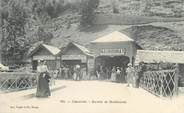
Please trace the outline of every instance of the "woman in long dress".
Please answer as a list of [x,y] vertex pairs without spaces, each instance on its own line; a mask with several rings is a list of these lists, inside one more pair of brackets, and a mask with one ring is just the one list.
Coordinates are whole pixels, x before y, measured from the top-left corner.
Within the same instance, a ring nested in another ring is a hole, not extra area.
[[114,82],[116,81],[116,70],[114,66],[111,73],[111,81]]
[[128,85],[126,86],[133,85],[133,79],[135,71],[134,68],[133,68],[131,63],[129,63],[128,66],[127,70],[126,68],[127,78],[127,83]]
[[51,77],[49,75],[48,69],[46,65],[45,66],[45,62],[46,61],[42,60],[41,59],[40,64],[37,68],[38,74],[38,81],[37,86],[36,97],[47,97],[51,95],[49,85],[49,81]]
[[121,71],[119,67],[117,67],[116,74],[116,81],[119,82],[121,81]]

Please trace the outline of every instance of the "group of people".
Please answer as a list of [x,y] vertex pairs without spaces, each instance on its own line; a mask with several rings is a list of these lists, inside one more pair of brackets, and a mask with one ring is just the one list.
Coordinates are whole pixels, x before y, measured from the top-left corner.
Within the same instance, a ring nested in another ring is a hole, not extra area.
[[107,79],[111,80],[115,82],[115,81],[120,82],[124,82],[125,80],[125,68],[123,67],[119,68],[121,67],[114,67],[116,66],[110,67],[111,66],[107,67],[103,66],[98,66],[96,69],[96,73],[95,74],[97,78],[98,79],[102,80],[103,79]]
[[57,78],[67,79],[80,80],[83,78],[83,74],[86,73],[86,68],[85,67],[81,67],[78,63],[77,65],[70,66],[66,65],[67,66],[61,66],[61,68],[60,68],[58,73]]
[[123,67],[124,66],[120,67],[115,67],[117,66],[109,67],[99,66],[97,70],[96,69],[96,74],[98,79],[108,79],[113,82],[119,82],[117,83],[123,82],[123,83],[127,82],[127,86],[133,85],[131,86],[136,87],[137,82],[139,78],[139,77],[136,73],[135,75],[135,70],[131,63],[130,62],[127,66],[127,68]]
[[[136,74],[135,73],[134,67],[129,63],[127,68],[126,69],[122,67],[117,67],[113,66],[112,69],[110,68],[99,67],[101,68],[95,72],[97,72],[97,76],[98,78],[105,77],[105,76],[111,80],[113,82],[127,82],[127,86],[133,85],[131,86],[135,87],[136,83],[140,78],[138,73],[138,75]],[[39,97],[49,97],[51,95],[50,91],[49,84],[51,77],[48,69],[46,64],[45,66],[45,62],[44,60],[40,60],[37,68],[38,76],[37,83],[37,87],[36,96]],[[73,67],[73,71],[72,76],[74,80],[81,80],[82,70],[80,65],[76,65]],[[69,73],[69,69],[64,67],[62,67],[63,69],[59,71],[63,72],[64,78],[66,78],[67,80]],[[140,73],[141,75],[141,70]],[[104,70],[105,69],[107,70]]]
[[[51,75],[49,73],[49,69],[48,71],[47,65],[46,65],[44,60],[40,60],[39,63],[39,65],[37,67],[38,78],[37,79],[37,86],[36,97],[49,97],[51,95],[49,85],[49,83],[51,79]],[[70,73],[69,70],[68,66],[66,67],[62,67],[62,70],[60,70],[62,73],[59,74],[62,74],[65,79],[68,79],[69,75],[70,74],[74,75],[71,77],[75,80],[80,80],[81,78],[82,72],[81,74],[82,70],[80,65],[75,65],[73,68],[73,73]],[[58,72],[55,73],[57,73],[56,75],[56,79],[59,73],[60,72],[57,70]]]
[[112,68],[110,80],[113,82],[125,82],[125,75],[124,68],[116,67],[115,66]]

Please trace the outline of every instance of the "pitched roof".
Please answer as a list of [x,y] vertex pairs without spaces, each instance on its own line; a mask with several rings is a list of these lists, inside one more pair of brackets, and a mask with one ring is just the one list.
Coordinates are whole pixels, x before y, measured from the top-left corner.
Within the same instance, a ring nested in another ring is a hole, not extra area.
[[168,62],[171,63],[184,63],[184,51],[161,51],[145,50],[137,50],[137,54],[135,60],[135,64],[137,64],[141,62],[150,63]]
[[77,47],[79,49],[85,54],[89,56],[93,56],[91,52],[85,47],[81,45],[74,42],[70,42],[65,49],[72,44],[73,45]]
[[33,49],[28,55],[30,57],[31,56],[42,47],[49,51],[51,54],[55,56],[56,55],[60,52],[60,49],[56,47],[49,45],[44,44],[40,44],[40,45]]
[[133,41],[135,41],[126,35],[118,31],[115,31],[103,37],[97,39],[91,42],[94,43],[104,43],[107,42],[105,43],[110,42],[122,42]]
[[57,55],[60,51],[60,49],[56,47],[50,45],[42,44],[43,48],[44,47],[50,52],[54,55]]

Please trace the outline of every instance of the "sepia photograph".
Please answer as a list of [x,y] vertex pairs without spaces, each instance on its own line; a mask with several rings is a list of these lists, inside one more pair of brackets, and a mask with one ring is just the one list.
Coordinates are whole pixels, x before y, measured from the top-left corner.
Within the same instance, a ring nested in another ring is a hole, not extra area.
[[0,113],[184,113],[184,0],[0,0]]

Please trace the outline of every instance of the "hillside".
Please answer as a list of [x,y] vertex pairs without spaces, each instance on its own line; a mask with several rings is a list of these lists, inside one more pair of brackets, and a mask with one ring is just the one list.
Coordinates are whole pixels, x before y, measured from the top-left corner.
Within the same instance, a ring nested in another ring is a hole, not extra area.
[[[169,19],[175,17],[182,19],[183,12],[184,8],[179,6],[184,3],[182,0],[165,0],[161,1],[161,0],[151,2],[149,10],[144,11],[144,10],[140,8],[145,8],[146,0],[115,0],[120,10],[120,15],[127,17],[122,25],[118,24],[114,25],[111,23],[107,23],[102,25],[98,24],[92,27],[83,29],[82,30],[78,28],[79,22],[79,15],[68,12],[55,19],[51,21],[53,27],[48,27],[50,31],[52,31],[54,35],[54,39],[51,41],[53,45],[60,47],[65,46],[68,42],[73,41],[79,42],[84,45],[88,45],[91,41],[112,32],[117,30],[122,32],[128,35],[136,41],[139,45],[145,49],[168,50],[184,50],[184,20],[177,21],[179,20],[167,21],[162,21],[162,18]],[[98,14],[106,14],[111,15],[112,13],[111,0],[101,0],[100,5],[97,11]],[[130,20],[136,16],[139,16],[139,19],[135,19],[131,21],[127,24],[127,20]],[[180,10],[181,16],[178,16],[176,10],[173,14],[174,9]],[[68,19],[70,19],[70,25],[66,24]],[[167,13],[168,14],[164,14],[158,13],[160,11]],[[156,17],[156,21],[152,20]],[[160,10],[161,7],[165,9]],[[168,10],[173,11],[169,13]],[[155,13],[151,13],[152,10]],[[65,23],[65,25],[63,24],[60,23]],[[152,19],[151,21],[148,19]],[[50,26],[51,24],[47,24]],[[126,15],[131,15],[127,16]]]
[[[52,44],[57,46],[60,47],[65,46],[68,42],[73,41],[79,42],[80,43],[84,45],[88,45],[91,41],[114,31],[120,31],[128,35],[132,38],[136,40],[137,43],[145,49],[152,49],[169,50],[184,50],[184,32],[183,34],[184,26],[183,27],[184,23],[183,21],[169,22],[152,22],[145,24],[134,24],[137,22],[133,21],[132,25],[130,24],[131,22],[127,25],[122,25],[124,24],[118,25],[107,24],[99,25],[95,25],[89,28],[83,29],[79,29],[78,24],[79,26],[79,18],[77,14],[73,15],[70,14],[70,13],[66,13],[50,22],[53,24],[48,24],[48,28],[54,35],[54,39],[51,40]],[[67,19],[70,19],[70,25],[67,24]],[[149,19],[144,18],[144,22]],[[131,15],[130,17],[129,21],[131,19]],[[65,23],[65,24],[61,24],[61,23]],[[70,26],[69,28],[67,27]]]
[[[184,0],[100,0],[99,7],[95,11],[98,15],[94,23],[95,25],[90,27],[81,29],[79,26],[80,15],[79,10],[80,4],[78,4],[81,0],[76,1],[72,0],[64,0],[66,5],[61,7],[65,8],[60,14],[56,17],[49,18],[47,22],[41,25],[45,31],[53,34],[53,37],[51,41],[51,44],[61,48],[71,41],[75,41],[84,45],[88,45],[91,41],[108,34],[114,31],[120,31],[126,34],[132,38],[144,49],[149,49],[172,50],[184,50],[184,32],[183,34],[184,28]],[[37,40],[38,36],[37,36],[40,23],[30,21],[29,25],[31,25],[26,31],[27,37],[33,40]],[[119,10],[118,14],[113,13],[113,6]],[[63,1],[63,0],[56,0],[57,3]],[[44,34],[41,38],[42,39],[46,38]]]
[[[66,45],[69,41],[75,41],[80,43],[84,45],[88,45],[91,41],[114,31],[120,31],[126,34],[135,40],[143,49],[170,50],[184,50],[184,40],[182,31],[184,28],[181,24],[183,23],[181,22],[175,23],[171,22],[173,23],[160,23],[164,25],[157,25],[158,23],[153,23],[145,25],[135,25],[137,26],[131,25],[97,25],[87,29],[84,30],[86,31],[80,31],[78,28],[77,24],[72,24],[70,29],[64,29],[56,30],[54,33],[54,39],[52,39],[52,43],[53,45],[57,45],[59,47]],[[169,24],[167,28],[167,25],[164,24]]]
[[182,0],[101,0],[100,6],[99,7],[99,11],[97,12],[106,13],[112,13],[112,4],[114,4],[116,6],[120,13],[127,14],[136,15],[147,16],[151,16],[168,17],[183,17],[184,15],[184,10],[183,5],[184,7],[184,1]]

